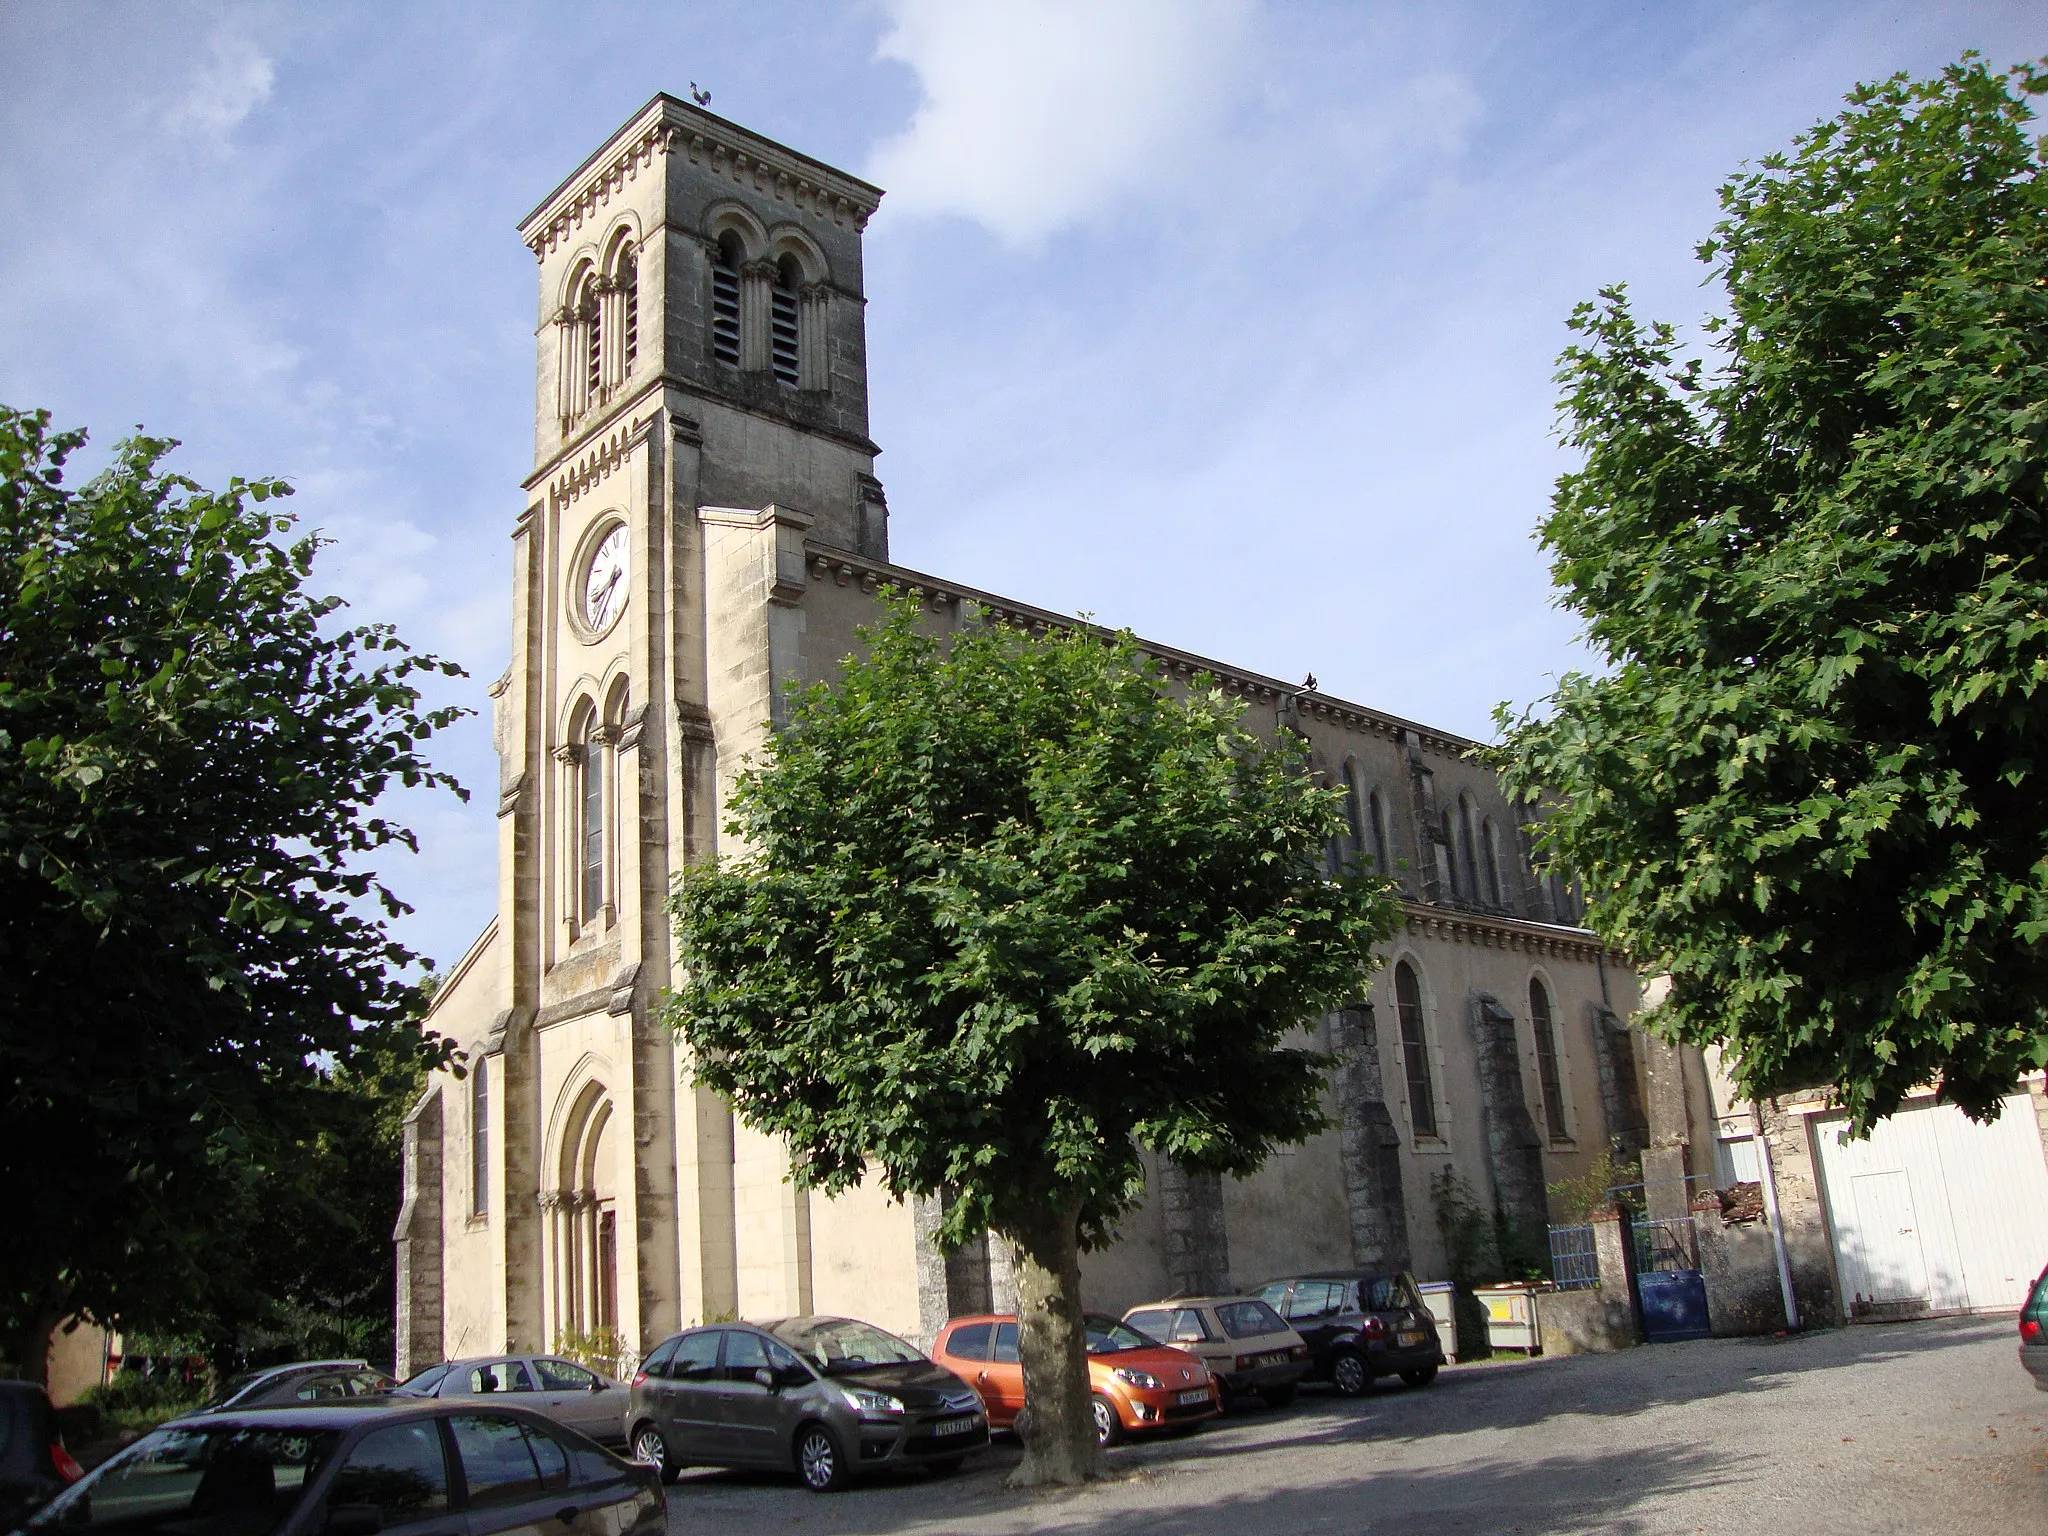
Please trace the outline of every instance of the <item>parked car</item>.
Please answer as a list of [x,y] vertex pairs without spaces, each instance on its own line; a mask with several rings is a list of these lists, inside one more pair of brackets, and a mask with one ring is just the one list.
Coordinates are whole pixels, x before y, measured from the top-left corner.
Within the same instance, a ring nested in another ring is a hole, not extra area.
[[1254,1394],[1276,1409],[1293,1402],[1299,1383],[1309,1370],[1308,1351],[1302,1339],[1264,1300],[1248,1296],[1175,1298],[1127,1309],[1122,1321],[1142,1333],[1197,1356],[1205,1363],[1221,1392],[1224,1412],[1243,1396]]
[[[1085,1316],[1086,1345],[1097,1440],[1106,1447],[1120,1442],[1127,1434],[1195,1426],[1221,1412],[1221,1400],[1205,1364],[1191,1353],[1167,1346],[1114,1318],[1092,1314]],[[984,1405],[991,1431],[1012,1428],[1025,1403],[1022,1368],[1018,1351],[1019,1323],[1013,1314],[956,1318],[947,1324],[934,1344],[933,1359],[975,1388]]]
[[12,1530],[22,1519],[81,1476],[81,1469],[64,1447],[53,1407],[44,1388],[36,1383],[0,1380],[0,1531]]
[[1284,1317],[1307,1344],[1311,1366],[1307,1379],[1331,1382],[1344,1396],[1357,1396],[1369,1390],[1375,1377],[1398,1374],[1412,1388],[1430,1385],[1445,1360],[1435,1323],[1410,1274],[1355,1271],[1331,1271],[1273,1280],[1256,1293]]
[[149,1434],[65,1490],[30,1518],[24,1531],[82,1536],[104,1531],[129,1536],[459,1536],[548,1531],[549,1536],[666,1536],[666,1503],[656,1474],[538,1416],[517,1409],[379,1397],[319,1405],[237,1410],[172,1422]]
[[958,1468],[967,1453],[988,1444],[988,1425],[981,1401],[972,1389],[907,1343],[865,1322],[835,1317],[803,1316],[765,1323],[703,1326],[667,1339],[650,1352],[632,1383],[629,1437],[635,1456],[672,1481],[685,1465],[793,1469],[814,1492],[836,1491],[857,1474],[894,1466],[923,1465],[943,1474]]
[[181,1418],[260,1407],[343,1400],[380,1395],[394,1387],[393,1378],[360,1359],[295,1362],[246,1372],[230,1378],[212,1398]]
[[2048,1392],[2048,1267],[2044,1269],[2032,1287],[2020,1314],[2019,1324],[2021,1341],[2019,1350],[2021,1363],[2033,1376],[2038,1389]]
[[440,1400],[490,1398],[502,1394],[517,1394],[517,1406],[542,1414],[605,1445],[622,1446],[626,1443],[624,1423],[631,1396],[623,1384],[572,1361],[552,1356],[493,1356],[455,1360],[425,1369],[393,1390],[401,1396],[435,1398]]

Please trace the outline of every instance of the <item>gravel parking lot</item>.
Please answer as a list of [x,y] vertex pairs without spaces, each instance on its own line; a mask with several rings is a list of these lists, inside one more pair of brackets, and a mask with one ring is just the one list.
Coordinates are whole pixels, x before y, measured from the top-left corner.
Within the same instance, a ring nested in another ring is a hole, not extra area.
[[2048,1403],[2017,1363],[2015,1324],[2002,1318],[1869,1326],[1775,1341],[1724,1340],[1641,1348],[1620,1355],[1454,1367],[1421,1392],[1385,1385],[1360,1401],[1307,1393],[1286,1413],[1251,1408],[1190,1437],[1112,1451],[1113,1481],[1081,1491],[1032,1496],[1001,1487],[1019,1453],[1002,1442],[950,1479],[905,1475],[821,1498],[790,1480],[721,1472],[687,1473],[669,1495],[672,1532],[1002,1533],[1061,1530],[1119,1536],[1255,1536],[1258,1532],[1433,1533],[1767,1533],[1771,1536],[1866,1533],[2048,1532]]

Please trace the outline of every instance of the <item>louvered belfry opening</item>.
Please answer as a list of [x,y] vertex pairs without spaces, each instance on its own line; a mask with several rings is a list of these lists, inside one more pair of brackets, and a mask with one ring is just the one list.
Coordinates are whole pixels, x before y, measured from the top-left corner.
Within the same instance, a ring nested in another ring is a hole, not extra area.
[[771,367],[777,382],[791,389],[799,388],[801,379],[797,288],[800,279],[792,259],[786,257],[777,265],[771,293]]
[[737,369],[741,364],[740,280],[739,276],[740,254],[736,238],[729,233],[719,241],[712,269],[712,307],[711,340],[713,357],[716,362]]
[[618,280],[622,297],[622,336],[625,373],[630,376],[637,364],[638,326],[637,303],[637,252],[629,245],[624,247],[620,255]]
[[597,291],[597,285],[593,282],[585,300],[588,317],[585,332],[586,401],[596,403],[601,397],[603,381],[602,351],[603,329],[602,304]]

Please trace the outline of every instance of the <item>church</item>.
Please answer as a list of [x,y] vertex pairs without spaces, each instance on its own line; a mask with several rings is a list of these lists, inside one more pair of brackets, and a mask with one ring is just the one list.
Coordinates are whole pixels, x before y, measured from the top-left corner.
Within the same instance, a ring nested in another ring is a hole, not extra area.
[[[892,564],[887,503],[869,436],[861,240],[881,190],[666,94],[652,100],[539,205],[519,230],[538,263],[535,455],[512,537],[511,665],[489,688],[498,761],[498,912],[436,992],[428,1026],[459,1043],[469,1071],[434,1079],[407,1121],[397,1309],[399,1374],[441,1359],[615,1335],[627,1360],[697,1320],[818,1312],[858,1316],[926,1345],[948,1316],[1012,1300],[1007,1256],[994,1241],[940,1254],[937,1201],[896,1203],[874,1184],[829,1200],[794,1185],[785,1149],[694,1083],[684,1053],[656,1016],[676,960],[664,899],[679,870],[719,852],[723,802],[735,775],[775,727],[789,684],[831,677],[885,585],[913,592],[941,630],[970,612],[1032,627],[1073,622],[1019,600]],[[1577,1175],[1612,1142],[1645,1154],[1646,1173],[1686,1175],[1683,1126],[1713,1117],[1696,1061],[1629,1027],[1638,989],[1628,965],[1578,925],[1575,895],[1531,863],[1526,819],[1457,735],[1163,645],[1146,645],[1173,678],[1212,673],[1261,729],[1299,731],[1347,802],[1351,850],[1401,875],[1405,923],[1355,1004],[1304,1026],[1332,1056],[1327,1131],[1238,1181],[1150,1161],[1145,1202],[1083,1267],[1086,1303],[1101,1309],[1329,1266],[1386,1265],[1446,1277],[1437,1208],[1454,1177],[1478,1204],[1541,1231],[1548,1183]]]

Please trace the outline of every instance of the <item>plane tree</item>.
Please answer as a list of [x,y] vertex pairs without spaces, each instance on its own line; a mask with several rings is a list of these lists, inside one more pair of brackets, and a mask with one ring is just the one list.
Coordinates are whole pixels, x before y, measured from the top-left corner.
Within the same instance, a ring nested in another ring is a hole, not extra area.
[[1502,711],[1509,784],[1550,804],[1540,846],[1584,885],[1590,926],[1672,984],[1652,1021],[1678,1040],[1726,1045],[1747,1094],[1830,1085],[1864,1129],[1924,1082],[1982,1118],[2048,1051],[2048,505],[2048,190],[2030,102],[2048,80],[2028,66],[1997,74],[1969,55],[1929,81],[1900,76],[1855,90],[1843,110],[1724,184],[1721,221],[1699,251],[1721,285],[1726,308],[1706,323],[1707,355],[1686,357],[1672,326],[1639,322],[1619,288],[1578,309],[1560,374],[1567,439],[1584,464],[1561,478],[1541,533],[1563,606],[1579,616],[1603,670],[1566,676],[1541,708],[1517,720]]
[[1085,1363],[1078,1262],[1144,1194],[1144,1153],[1236,1176],[1320,1128],[1324,1061],[1296,1032],[1321,1012],[1353,996],[1398,910],[1386,880],[1324,862],[1343,824],[1337,796],[1314,781],[1298,736],[1261,737],[1210,678],[1177,692],[1127,635],[973,622],[943,640],[921,630],[918,603],[897,599],[832,685],[811,687],[729,798],[732,857],[687,871],[673,897],[683,978],[667,1006],[702,1081],[729,1097],[741,1119],[787,1141],[797,1183],[830,1194],[876,1177],[898,1198],[944,1196],[943,1244],[954,1248],[988,1229],[1013,1246],[1020,1304],[1020,1351],[1031,1412],[1020,1482],[1076,1482],[1099,1470]]

